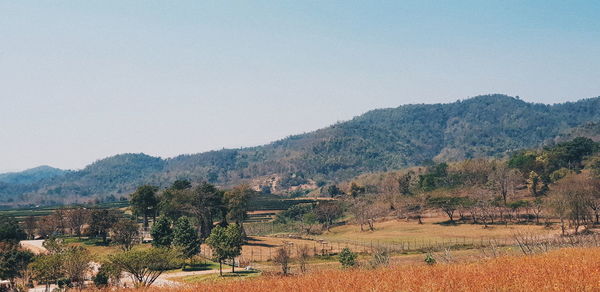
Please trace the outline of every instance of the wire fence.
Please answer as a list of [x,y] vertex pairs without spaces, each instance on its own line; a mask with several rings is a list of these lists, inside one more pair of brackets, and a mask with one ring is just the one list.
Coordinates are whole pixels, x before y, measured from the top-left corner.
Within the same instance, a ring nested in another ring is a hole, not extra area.
[[[447,238],[442,240],[430,239],[418,239],[391,241],[386,241],[372,240],[368,241],[340,240],[330,241],[316,238],[292,241],[287,241],[282,237],[282,244],[278,245],[261,246],[253,245],[244,245],[241,256],[236,259],[236,263],[245,263],[271,261],[274,257],[278,248],[285,247],[292,258],[298,258],[303,246],[310,256],[330,256],[335,255],[345,248],[348,248],[355,252],[366,254],[371,254],[376,251],[383,249],[391,253],[395,253],[434,252],[449,249],[478,249],[490,247],[513,246],[519,244],[519,238],[515,236],[508,238],[464,237]],[[537,242],[545,242],[551,240],[554,236],[549,235],[531,237],[530,240]],[[206,257],[211,258],[213,253],[208,246],[203,245],[201,249],[201,254]]]

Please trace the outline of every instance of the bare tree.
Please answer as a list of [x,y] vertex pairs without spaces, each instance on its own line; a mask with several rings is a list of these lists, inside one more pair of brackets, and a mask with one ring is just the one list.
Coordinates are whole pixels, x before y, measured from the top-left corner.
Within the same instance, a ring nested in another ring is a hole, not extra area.
[[488,184],[489,184],[492,190],[502,197],[503,202],[506,206],[508,200],[508,196],[514,193],[514,189],[516,184],[518,183],[522,176],[519,174],[518,170],[512,169],[507,166],[505,162],[501,161],[494,161],[493,163],[492,172],[490,176]]
[[302,245],[297,247],[298,262],[299,266],[301,272],[304,273],[307,271],[306,265],[309,257],[309,247],[306,245]]
[[273,259],[273,262],[279,265],[280,265],[283,275],[288,275],[289,273],[289,269],[290,255],[288,251],[285,247],[282,247],[277,249],[275,255]]
[[76,237],[81,237],[82,232],[82,228],[84,224],[88,223],[89,219],[89,210],[82,208],[76,208],[74,209],[70,209],[65,212],[65,217],[66,224],[69,228],[72,234],[78,236]]
[[579,231],[580,227],[593,222],[593,211],[590,205],[592,204],[596,190],[593,186],[591,178],[583,174],[580,175],[570,175],[559,181],[553,188],[550,193],[550,198],[549,202],[554,212],[559,218],[561,222],[561,227],[563,235],[566,233],[566,222],[567,220],[574,231],[576,235]]

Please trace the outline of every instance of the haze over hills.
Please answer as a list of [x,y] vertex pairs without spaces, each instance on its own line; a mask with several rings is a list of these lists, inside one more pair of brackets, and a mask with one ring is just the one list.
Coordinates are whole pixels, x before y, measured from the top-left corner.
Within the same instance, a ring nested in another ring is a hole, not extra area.
[[288,190],[302,184],[317,185],[347,179],[366,172],[391,170],[436,161],[452,161],[480,157],[501,157],[515,150],[534,147],[574,136],[600,137],[600,97],[555,105],[535,104],[504,95],[486,95],[446,104],[417,104],[370,111],[353,119],[312,132],[293,136],[262,146],[237,149],[227,149],[163,159],[141,154],[123,154],[100,160],[81,170],[35,179],[3,180],[0,174],[0,202],[33,202],[45,204],[86,200],[97,197],[120,196],[132,192],[137,186],[147,183],[164,186],[179,178],[195,181],[205,180],[225,187],[252,180],[254,184],[262,184],[274,191]]

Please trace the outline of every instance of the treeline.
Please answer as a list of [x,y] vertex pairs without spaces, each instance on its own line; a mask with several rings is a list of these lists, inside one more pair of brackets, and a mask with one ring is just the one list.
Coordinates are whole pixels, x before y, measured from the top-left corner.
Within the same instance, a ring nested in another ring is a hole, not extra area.
[[[20,279],[20,289],[33,285],[33,280],[48,287],[53,284],[66,288],[73,287],[84,288],[86,275],[93,273],[92,256],[86,248],[66,244],[67,235],[79,238],[86,236],[100,240],[100,244],[118,245],[122,252],[109,255],[101,264],[93,279],[96,286],[118,285],[123,274],[127,272],[132,278],[136,286],[149,286],[166,270],[180,268],[190,263],[192,258],[200,252],[201,244],[205,243],[211,248],[213,259],[222,265],[226,260],[232,260],[232,271],[235,265],[234,260],[240,254],[245,238],[243,223],[247,216],[248,201],[256,193],[244,185],[225,191],[205,182],[193,187],[189,181],[179,180],[164,190],[149,185],[140,186],[130,197],[132,215],[117,209],[91,209],[81,208],[57,209],[50,215],[38,217],[29,216],[20,224],[8,217],[0,217],[0,278],[9,280],[11,289],[16,289]],[[19,247],[18,241],[28,238],[45,238],[44,246],[49,253],[35,256]],[[152,240],[152,248],[138,248],[146,240]]]
[[550,224],[550,218],[559,218],[564,232],[571,226],[577,233],[583,225],[597,224],[600,210],[600,144],[586,138],[576,139],[539,150],[522,151],[514,154],[507,160],[472,159],[450,164],[443,163],[422,167],[416,167],[404,171],[362,176],[350,183],[325,188],[327,193],[343,202],[355,222],[363,229],[375,230],[375,221],[382,218],[398,218],[413,219],[421,222],[425,214],[433,212],[441,212],[447,215],[450,223],[467,222],[486,225],[530,222]]

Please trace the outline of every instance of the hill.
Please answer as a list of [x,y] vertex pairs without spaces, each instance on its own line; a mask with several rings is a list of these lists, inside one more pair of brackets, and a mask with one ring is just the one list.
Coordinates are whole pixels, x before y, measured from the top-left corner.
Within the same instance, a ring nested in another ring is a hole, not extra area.
[[15,184],[30,184],[38,182],[47,179],[63,175],[69,172],[64,170],[47,166],[40,166],[35,168],[30,169],[20,172],[16,172],[6,173],[0,174],[0,183]]
[[393,170],[415,165],[426,165],[434,161],[452,161],[480,157],[500,157],[519,149],[536,147],[544,144],[553,143],[562,136],[588,133],[587,127],[600,120],[600,97],[553,105],[528,103],[520,99],[503,95],[486,95],[446,104],[417,104],[370,111],[351,120],[333,125],[313,132],[293,136],[262,146],[237,149],[227,149],[162,159],[141,154],[124,154],[97,161],[84,169],[35,183],[34,186],[15,183],[0,184],[0,200],[17,199],[29,201],[36,197],[39,202],[63,201],[81,197],[96,197],[119,196],[133,191],[139,184],[148,183],[165,186],[178,178],[185,178],[194,181],[206,180],[224,187],[247,181],[266,191],[276,192],[313,187],[350,178],[362,173]]

